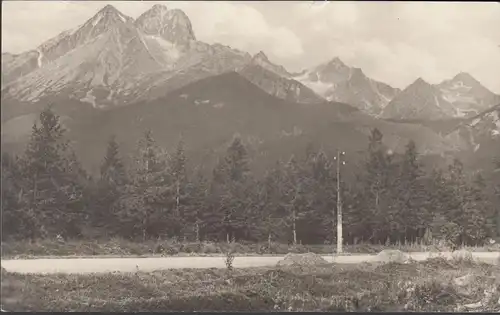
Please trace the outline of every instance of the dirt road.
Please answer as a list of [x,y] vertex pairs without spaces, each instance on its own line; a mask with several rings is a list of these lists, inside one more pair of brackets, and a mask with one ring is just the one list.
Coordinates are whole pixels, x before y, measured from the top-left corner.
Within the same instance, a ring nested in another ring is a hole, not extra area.
[[[122,272],[149,271],[171,269],[196,268],[225,268],[224,257],[157,257],[155,258],[83,258],[59,259],[55,258],[47,259],[9,260],[1,260],[1,266],[10,272],[27,273],[95,273]],[[274,266],[284,256],[259,256],[245,257],[241,256],[234,259],[233,264],[235,268]],[[335,256],[323,256],[323,258],[330,262],[350,264],[372,261],[376,260],[376,255],[363,255]],[[500,252],[477,252],[472,254],[475,259],[488,263],[494,264],[500,255]],[[410,254],[413,259],[419,261],[432,257],[442,256],[447,258],[451,258],[451,253],[444,252],[440,253],[412,253]]]

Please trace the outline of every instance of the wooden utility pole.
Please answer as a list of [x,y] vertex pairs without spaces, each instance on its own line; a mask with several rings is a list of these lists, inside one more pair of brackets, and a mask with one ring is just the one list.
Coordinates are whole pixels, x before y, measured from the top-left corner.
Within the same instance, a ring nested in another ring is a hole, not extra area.
[[341,174],[340,170],[342,165],[346,162],[341,161],[341,157],[345,155],[345,152],[338,150],[336,158],[337,182],[337,254],[341,254],[343,251],[343,222],[342,211],[341,188]]

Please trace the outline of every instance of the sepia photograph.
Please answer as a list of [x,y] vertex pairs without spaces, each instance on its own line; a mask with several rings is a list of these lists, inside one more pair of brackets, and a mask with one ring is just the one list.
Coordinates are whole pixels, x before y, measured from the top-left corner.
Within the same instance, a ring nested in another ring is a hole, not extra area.
[[9,1],[2,1],[1,40],[1,312],[500,312],[500,2],[350,1]]

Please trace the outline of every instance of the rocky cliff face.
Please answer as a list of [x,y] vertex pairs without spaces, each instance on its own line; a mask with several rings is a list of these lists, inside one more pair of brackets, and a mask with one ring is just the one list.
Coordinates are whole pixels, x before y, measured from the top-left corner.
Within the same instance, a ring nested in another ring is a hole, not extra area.
[[270,94],[279,98],[299,103],[319,103],[325,101],[325,100],[299,81],[293,79],[286,69],[282,66],[276,65],[269,61],[268,57],[261,51],[253,57],[249,64],[248,64],[238,72],[248,80],[256,85],[263,90]]
[[452,104],[445,100],[438,89],[432,85],[419,78],[400,93],[393,99],[389,103],[384,109],[381,115],[384,118],[402,119],[415,120],[435,120],[448,118],[453,116],[454,110]]
[[39,102],[46,103],[57,97],[74,99],[89,103],[98,108],[126,104],[148,97],[160,96],[167,91],[204,77],[221,73],[225,71],[239,69],[251,59],[250,55],[219,44],[211,45],[196,40],[189,18],[181,10],[168,10],[165,6],[155,5],[136,20],[124,15],[111,5],[107,5],[81,26],[64,32],[42,44],[34,50],[18,55],[3,54],[2,62],[2,100],[34,103]]
[[330,101],[334,101],[348,103],[353,105],[365,112],[374,115],[379,114],[382,110],[399,91],[386,84],[374,80],[367,77],[361,69],[348,66],[337,57],[330,61],[298,74],[294,78],[313,90],[319,95]]
[[497,104],[500,103],[500,96],[493,93],[483,86],[482,84],[469,74],[463,72],[458,74],[450,80],[446,80],[436,86],[442,94],[443,98],[452,104],[455,110],[454,117],[469,117],[477,115]]

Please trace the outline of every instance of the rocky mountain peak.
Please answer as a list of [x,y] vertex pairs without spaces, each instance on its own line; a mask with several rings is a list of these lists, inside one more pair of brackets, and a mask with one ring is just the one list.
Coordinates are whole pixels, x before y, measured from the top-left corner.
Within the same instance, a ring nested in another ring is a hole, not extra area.
[[473,77],[473,76],[468,73],[464,72],[461,72],[456,75],[455,75],[451,81],[453,83],[458,83],[460,82],[468,86],[473,86],[480,85],[480,82]]
[[113,6],[108,4],[104,7],[85,24],[91,24],[95,27],[99,26],[110,26],[111,24],[132,22],[133,19],[125,15],[118,10]]
[[351,80],[367,79],[364,73],[361,68],[352,68]]
[[416,79],[413,83],[415,85],[430,85],[421,77],[420,77]]
[[330,66],[332,66],[338,68],[346,67],[345,63],[338,57],[334,57],[333,59],[329,61],[327,65]]
[[425,89],[432,90],[433,88],[433,86],[422,78],[420,77],[418,78],[406,88],[407,90],[420,89]]
[[475,80],[473,76],[466,72],[461,72],[454,76],[453,80]]
[[167,6],[166,6],[162,4],[156,4],[149,10],[155,12],[160,12],[160,13],[168,11]]
[[338,76],[340,73],[342,77],[343,76],[348,77],[349,75],[350,69],[339,57],[335,57],[326,63],[320,65],[315,68],[315,72],[316,72],[320,73],[322,77],[326,78],[332,76],[330,75]]
[[183,11],[179,9],[168,10],[166,6],[157,4],[137,18],[135,25],[143,32],[148,35],[159,36],[166,40],[176,44],[185,44],[192,40],[196,40],[192,27],[191,21]]
[[263,51],[259,51],[258,53],[253,56],[253,60],[257,60],[267,62],[269,62],[269,60],[267,56]]
[[268,70],[282,77],[286,78],[290,77],[290,74],[283,66],[274,64],[269,60],[267,56],[263,51],[259,51],[258,53],[253,56],[250,63],[253,65],[256,65]]

